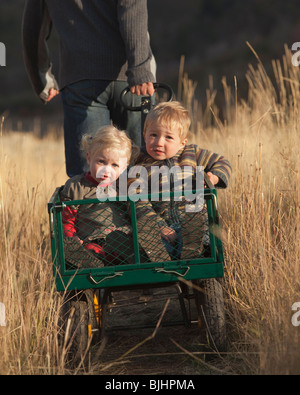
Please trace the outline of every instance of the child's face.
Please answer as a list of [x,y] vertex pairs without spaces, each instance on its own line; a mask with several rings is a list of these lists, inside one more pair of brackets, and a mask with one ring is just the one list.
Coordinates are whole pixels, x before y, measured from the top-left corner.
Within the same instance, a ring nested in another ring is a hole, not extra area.
[[144,137],[146,146],[146,150],[149,155],[156,160],[161,160],[170,158],[174,156],[186,143],[188,139],[183,139],[179,136],[179,132],[176,130],[171,130],[163,126],[157,122],[153,122],[147,129]]
[[86,154],[87,162],[89,166],[91,175],[99,184],[109,184],[115,181],[124,170],[127,166],[127,158],[121,158],[125,155],[118,150],[103,149],[105,150],[94,151],[91,155],[89,152]]

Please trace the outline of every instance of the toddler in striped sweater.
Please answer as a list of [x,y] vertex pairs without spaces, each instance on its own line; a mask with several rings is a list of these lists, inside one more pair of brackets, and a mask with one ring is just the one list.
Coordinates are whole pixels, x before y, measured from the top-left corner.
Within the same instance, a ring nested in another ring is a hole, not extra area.
[[[179,184],[183,189],[186,184],[186,173],[191,175],[193,190],[195,185],[197,170],[200,166],[207,175],[212,184],[219,188],[227,188],[231,167],[228,161],[224,156],[199,147],[193,144],[187,144],[188,135],[191,121],[188,111],[177,101],[160,103],[150,111],[146,118],[144,127],[145,151],[140,154],[137,164],[146,169],[148,178],[145,182],[148,191],[155,186],[155,191],[164,192],[178,190]],[[148,240],[152,239],[152,247],[156,242],[154,261],[159,261],[159,244],[163,244],[172,259],[192,258],[199,255],[203,249],[203,241],[207,226],[207,213],[204,205],[201,210],[187,210],[188,204],[185,198],[177,198],[170,193],[170,198],[165,201],[162,197],[159,202],[152,198],[147,201],[140,200],[136,202],[136,212],[141,235],[145,229],[144,234]],[[144,242],[143,244],[140,235],[140,241],[145,249],[150,250]],[[132,177],[129,181],[129,191],[134,179]],[[161,169],[169,169],[166,173]],[[155,231],[159,238],[155,237]]]

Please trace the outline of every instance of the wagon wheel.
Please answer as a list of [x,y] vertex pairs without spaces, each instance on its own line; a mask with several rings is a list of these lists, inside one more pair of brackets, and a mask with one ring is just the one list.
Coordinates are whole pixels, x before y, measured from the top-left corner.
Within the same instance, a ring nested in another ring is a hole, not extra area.
[[95,294],[93,290],[86,290],[78,293],[69,293],[68,298],[64,304],[61,311],[62,329],[62,351],[65,355],[66,364],[71,367],[78,367],[81,363],[85,369],[87,367],[89,362],[90,350],[91,345],[98,341],[100,333],[99,328],[99,323],[95,308],[94,297]]
[[108,310],[108,303],[111,296],[111,294],[109,290],[101,289],[99,289],[95,291],[94,303],[94,307],[97,323],[98,329],[99,329],[98,333],[97,340],[100,341],[104,340],[105,336],[105,330],[106,318]]
[[222,286],[218,280],[214,278],[195,280],[194,283],[197,288],[194,289],[196,306],[198,311],[198,316],[201,326],[205,328],[208,341],[211,346],[219,352],[226,351],[227,346],[226,323],[224,302]]

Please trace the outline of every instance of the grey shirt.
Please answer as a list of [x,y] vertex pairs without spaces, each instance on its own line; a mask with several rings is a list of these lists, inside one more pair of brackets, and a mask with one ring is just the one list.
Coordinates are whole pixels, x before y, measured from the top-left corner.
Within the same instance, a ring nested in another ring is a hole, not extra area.
[[[155,82],[155,62],[150,46],[148,30],[148,23],[147,0],[27,0],[24,8],[22,31],[24,60],[29,77],[35,91],[44,102],[47,98],[49,89],[53,87],[57,89],[84,79],[92,79],[128,81],[130,87],[145,82]],[[58,83],[51,71],[51,62],[47,42],[51,32],[52,22],[58,33],[60,41],[60,69]]]

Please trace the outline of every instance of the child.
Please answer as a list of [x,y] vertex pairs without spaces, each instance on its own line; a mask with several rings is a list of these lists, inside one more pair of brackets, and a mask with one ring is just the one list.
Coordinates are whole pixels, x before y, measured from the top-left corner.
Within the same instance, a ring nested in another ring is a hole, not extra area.
[[[195,182],[195,176],[196,166],[203,166],[206,173],[212,184],[220,188],[226,188],[231,171],[231,167],[229,163],[223,156],[198,147],[191,144],[187,146],[187,139],[191,121],[187,110],[178,102],[162,102],[152,109],[146,117],[143,134],[145,139],[146,151],[140,155],[137,164],[146,168],[148,176],[148,187],[150,187],[155,171],[163,166],[170,169],[175,166],[182,168],[192,168]],[[136,207],[137,217],[140,231],[146,238],[143,244],[140,237],[140,242],[146,251],[147,244],[154,240],[156,245],[156,255],[158,255],[158,243],[165,246],[172,259],[192,258],[201,254],[204,235],[207,230],[207,214],[205,209],[198,212],[186,212],[187,201],[171,198],[170,200],[157,202],[151,201],[136,201]],[[160,191],[166,191],[164,182],[169,182],[169,188],[174,188],[174,184],[162,176],[159,180]],[[161,237],[161,241],[154,237],[154,229],[158,230]],[[129,188],[134,180],[133,178],[129,183]],[[184,178],[179,180],[182,186]]]
[[[101,203],[66,206],[62,213],[66,261],[78,267],[83,266],[103,266],[103,264],[118,264],[124,260],[128,263],[132,263],[133,246],[129,235],[131,233],[126,202],[116,201],[102,201]],[[117,181],[121,173],[126,169],[130,162],[138,153],[138,148],[134,147],[124,131],[119,130],[112,126],[104,126],[94,136],[84,135],[81,142],[82,148],[90,170],[86,173],[72,177],[66,183],[61,192],[61,200],[66,201],[88,199],[97,199],[100,191],[105,192],[114,185],[118,188]]]

